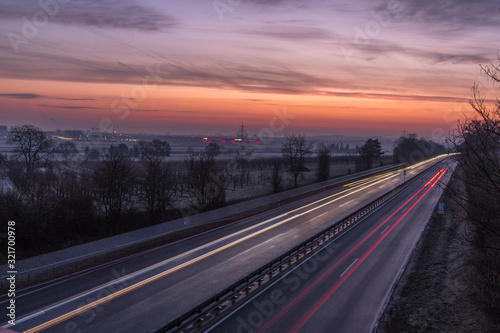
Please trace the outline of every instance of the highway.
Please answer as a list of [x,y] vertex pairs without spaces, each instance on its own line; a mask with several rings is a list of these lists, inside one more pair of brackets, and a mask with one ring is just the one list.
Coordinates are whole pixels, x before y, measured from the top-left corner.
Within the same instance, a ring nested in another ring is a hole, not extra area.
[[342,235],[320,251],[292,270],[243,304],[212,327],[209,332],[236,332],[241,333],[262,332],[371,332],[394,284],[406,263],[442,193],[441,186],[447,183],[454,168],[454,164],[441,163],[424,174],[424,181],[416,182],[366,218],[348,232]]
[[[1,324],[7,328],[20,332],[149,332],[157,329],[296,245],[399,185],[403,182],[402,170],[379,175],[351,183],[242,220],[222,228],[138,254],[79,273],[20,291],[16,295],[17,317],[16,326],[6,325],[6,320]],[[433,165],[422,177],[422,182],[427,182],[441,167],[444,157],[407,170],[406,179]],[[341,238],[347,243],[334,243],[334,247],[349,247],[350,232]],[[6,305],[6,295],[0,296],[0,307]],[[394,233],[390,227],[387,238],[393,237]],[[360,255],[358,262],[367,265]],[[229,317],[227,322],[221,324],[223,328],[230,323]],[[357,262],[351,267],[358,272]],[[416,214],[413,208],[408,214]],[[352,275],[349,270],[344,276]]]

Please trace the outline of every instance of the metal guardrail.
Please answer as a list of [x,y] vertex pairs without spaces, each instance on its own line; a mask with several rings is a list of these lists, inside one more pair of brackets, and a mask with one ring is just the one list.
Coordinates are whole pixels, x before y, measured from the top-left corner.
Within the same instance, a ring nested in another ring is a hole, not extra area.
[[328,242],[342,233],[349,227],[358,222],[379,207],[387,202],[406,188],[421,178],[416,176],[353,213],[345,217],[338,222],[301,243],[279,257],[259,268],[245,277],[189,311],[154,332],[156,333],[185,332],[197,332],[206,327],[223,313],[234,307],[234,305],[249,295],[276,278],[289,269],[326,246]]

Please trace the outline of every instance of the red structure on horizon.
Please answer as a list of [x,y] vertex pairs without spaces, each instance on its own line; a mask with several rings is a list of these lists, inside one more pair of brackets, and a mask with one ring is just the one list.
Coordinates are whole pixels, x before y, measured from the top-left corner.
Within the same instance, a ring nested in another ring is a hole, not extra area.
[[222,138],[210,138],[206,137],[202,139],[202,142],[206,143],[210,143],[220,141],[222,143],[226,143],[226,139]]

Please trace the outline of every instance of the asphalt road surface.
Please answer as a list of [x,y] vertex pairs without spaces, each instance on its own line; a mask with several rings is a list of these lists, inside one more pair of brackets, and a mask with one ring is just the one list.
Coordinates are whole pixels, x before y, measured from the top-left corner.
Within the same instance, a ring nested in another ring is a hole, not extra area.
[[236,332],[241,333],[262,332],[371,332],[395,282],[399,277],[431,214],[435,209],[442,192],[442,186],[449,181],[454,164],[440,163],[423,175],[423,180],[417,182],[402,192],[322,250],[254,297],[213,326],[210,332]]

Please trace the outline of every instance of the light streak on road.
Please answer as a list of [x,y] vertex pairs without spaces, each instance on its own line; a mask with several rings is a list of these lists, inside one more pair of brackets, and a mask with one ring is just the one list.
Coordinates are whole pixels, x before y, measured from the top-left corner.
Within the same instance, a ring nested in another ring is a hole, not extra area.
[[[412,200],[434,180],[434,183],[427,190],[417,201],[418,202],[437,182],[445,173],[447,171],[442,168],[431,179],[431,180],[424,185],[404,203],[359,242],[352,248],[340,259],[300,294],[293,300],[265,325],[257,332],[261,333],[266,332],[279,320],[306,296],[322,281],[329,276],[331,272],[335,270],[361,246],[404,207]],[[386,237],[390,232],[399,222],[392,225],[388,232],[383,235],[382,239]],[[413,205],[398,221],[405,217],[414,206]],[[357,268],[364,259],[355,262]],[[350,273],[342,279],[346,279],[351,273]]]
[[400,174],[393,171],[388,173],[379,175],[378,177],[367,182],[353,187],[292,210],[239,231],[213,241],[178,255],[119,278],[80,294],[69,298],[44,309],[44,311],[36,312],[19,319],[18,323],[29,317],[30,319],[46,313],[51,310],[56,308],[61,305],[73,301],[90,293],[107,287],[111,285],[125,281],[175,260],[228,239],[276,220],[318,203],[322,204],[303,212],[297,214],[284,220],[273,224],[265,228],[209,252],[163,272],[129,286],[121,290],[62,315],[24,332],[29,333],[39,332],[56,325],[106,303],[110,301],[162,278],[204,259],[247,240],[299,217],[317,210],[330,204],[392,178]]

